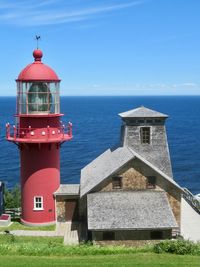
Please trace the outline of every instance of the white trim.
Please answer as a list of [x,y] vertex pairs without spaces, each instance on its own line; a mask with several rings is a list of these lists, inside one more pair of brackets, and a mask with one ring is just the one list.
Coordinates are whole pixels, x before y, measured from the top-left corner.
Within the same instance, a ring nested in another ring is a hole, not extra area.
[[[33,210],[39,211],[44,210],[43,205],[43,196],[34,196],[34,206]],[[36,198],[40,198],[41,200],[42,201],[37,201],[36,203]],[[36,207],[36,204],[41,204],[41,207]]]

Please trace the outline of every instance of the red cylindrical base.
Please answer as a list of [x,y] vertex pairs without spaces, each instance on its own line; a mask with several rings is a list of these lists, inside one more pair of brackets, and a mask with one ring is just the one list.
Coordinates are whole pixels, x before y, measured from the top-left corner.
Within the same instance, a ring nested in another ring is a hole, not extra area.
[[29,225],[40,224],[52,224],[55,220],[55,201],[53,193],[57,190],[60,184],[60,161],[59,144],[48,144],[25,144],[21,146],[20,157],[21,155],[21,182],[22,204],[22,214],[21,218],[24,223]]

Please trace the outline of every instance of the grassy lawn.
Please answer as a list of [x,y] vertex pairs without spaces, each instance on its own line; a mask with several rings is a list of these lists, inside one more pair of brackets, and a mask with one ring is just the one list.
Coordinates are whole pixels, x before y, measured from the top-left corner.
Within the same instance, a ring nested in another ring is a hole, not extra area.
[[[188,267],[193,266],[200,267],[200,256],[192,256],[195,255],[199,255],[199,250],[194,252],[198,254],[188,255],[179,255],[168,253],[162,253],[158,254],[154,252],[154,245],[148,245],[141,247],[127,247],[121,246],[117,247],[109,246],[97,246],[89,244],[83,244],[75,246],[67,246],[63,245],[63,237],[27,237],[2,234],[0,237],[0,266],[2,267],[6,266],[11,267],[25,267],[39,266],[44,267],[48,266],[53,267],[66,266],[71,267],[75,266],[80,267],[99,267],[107,267],[111,266],[115,267],[138,266],[152,267],[156,266],[177,267]],[[187,248],[186,253],[190,253],[188,243],[186,242],[183,248]],[[169,243],[166,243],[165,247],[169,248]],[[172,243],[170,247],[173,248],[174,243]],[[179,241],[178,246],[182,245]]]
[[8,255],[13,256],[42,256],[40,257],[47,256],[59,256],[63,257],[68,256],[78,256],[107,255],[120,255],[137,253],[152,252],[154,247],[150,246],[146,246],[135,248],[137,247],[109,246],[95,246],[89,244],[71,245],[67,246],[63,244],[63,237],[38,237],[18,236],[6,234],[2,234],[0,237],[0,255],[4,256]]
[[55,266],[57,267],[61,266],[76,267],[91,267],[105,267],[109,266],[118,267],[134,266],[145,267],[163,266],[170,267],[188,267],[193,266],[200,267],[200,257],[196,256],[184,255],[184,256],[168,254],[139,253],[134,254],[122,255],[104,255],[82,256],[58,257],[48,257],[26,256],[0,256],[1,267],[9,266],[10,267],[23,267],[27,266],[32,267],[42,266],[43,267],[49,266],[51,267]]
[[15,219],[17,220],[14,220],[12,224],[8,227],[0,227],[0,232],[7,230],[11,231],[14,230],[31,230],[35,231],[33,230],[49,231],[54,231],[55,229],[55,225],[43,226],[26,226],[22,224],[21,224],[19,219]]

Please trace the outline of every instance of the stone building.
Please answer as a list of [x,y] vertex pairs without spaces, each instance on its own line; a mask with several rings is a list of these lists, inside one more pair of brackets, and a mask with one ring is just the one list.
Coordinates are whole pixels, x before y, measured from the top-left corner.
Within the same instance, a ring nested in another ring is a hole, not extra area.
[[65,241],[71,243],[89,239],[99,243],[110,242],[126,243],[127,242],[143,242],[147,240],[168,239],[180,233],[181,224],[181,207],[182,197],[185,191],[173,179],[170,157],[165,127],[165,121],[168,116],[144,107],[141,107],[119,114],[122,120],[121,134],[120,138],[121,142],[120,146],[114,149],[109,149],[95,159],[81,170],[80,185],[62,185],[55,193],[57,209],[57,221],[69,228],[65,237]]

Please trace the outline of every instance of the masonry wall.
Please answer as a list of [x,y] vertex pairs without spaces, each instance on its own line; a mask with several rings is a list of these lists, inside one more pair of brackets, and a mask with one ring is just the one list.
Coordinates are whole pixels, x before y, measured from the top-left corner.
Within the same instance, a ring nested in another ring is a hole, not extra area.
[[[58,222],[62,222],[74,220],[78,220],[79,216],[78,212],[79,206],[79,202],[77,198],[68,198],[65,196],[56,196],[56,218]],[[76,207],[75,205],[74,201],[76,201]]]
[[60,196],[56,196],[56,215],[57,219],[56,217],[57,222],[63,222],[67,221],[65,219],[65,200],[64,198]]
[[160,242],[160,240],[113,240],[107,241],[103,240],[99,240],[97,241],[93,241],[94,244],[101,246],[119,246],[134,247],[132,246],[136,247],[140,247],[142,246],[155,244]]

